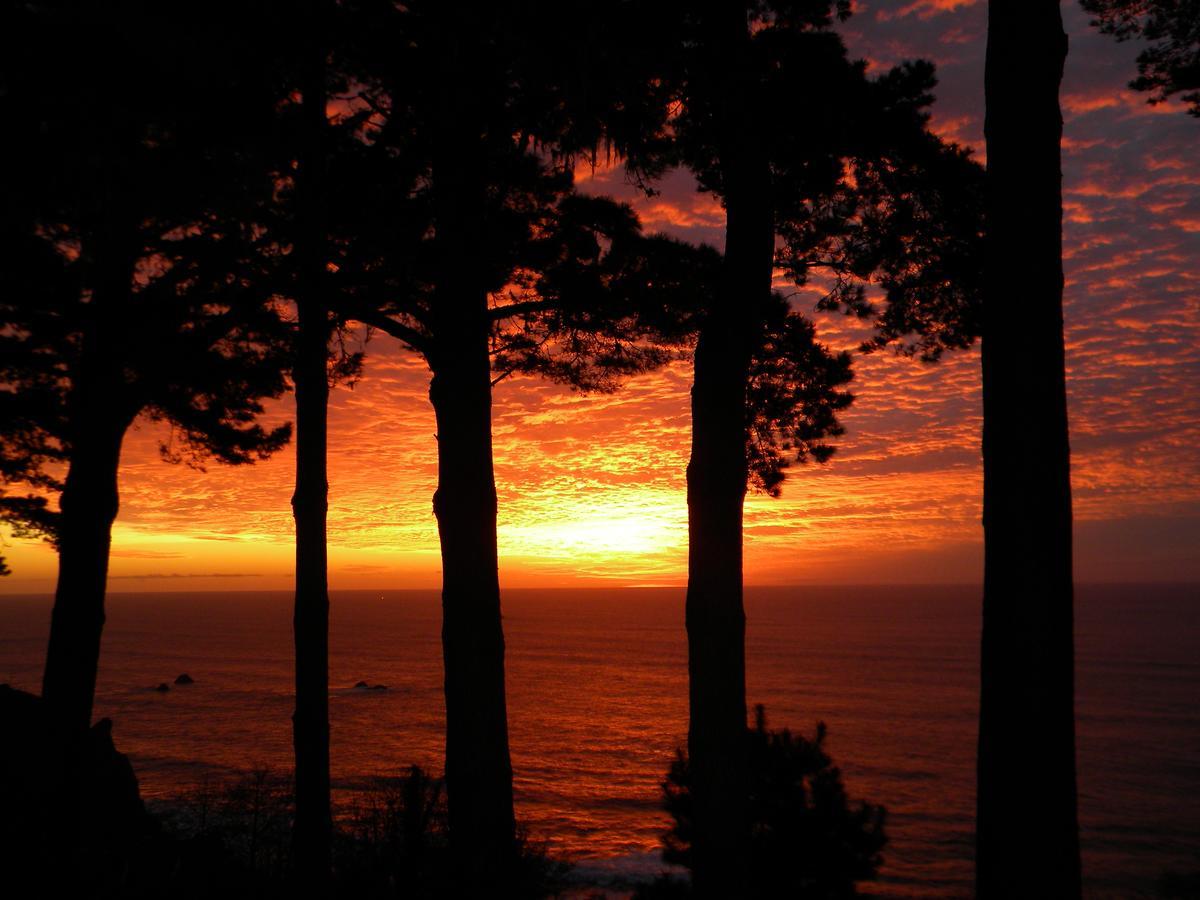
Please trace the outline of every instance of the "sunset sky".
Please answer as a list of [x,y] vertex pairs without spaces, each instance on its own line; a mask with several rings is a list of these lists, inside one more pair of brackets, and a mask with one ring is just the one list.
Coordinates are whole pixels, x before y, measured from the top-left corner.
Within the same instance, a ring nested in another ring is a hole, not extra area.
[[[1200,451],[1200,123],[1175,102],[1153,107],[1124,86],[1134,75],[1137,44],[1119,45],[1093,31],[1074,3],[1065,2],[1070,48],[1063,90],[1066,317],[1076,530],[1076,574],[1079,581],[1183,581],[1200,579]],[[750,496],[746,509],[746,580],[748,584],[817,583],[972,582],[982,570],[979,359],[972,350],[930,366],[884,354],[856,360],[855,405],[843,416],[847,432],[830,464],[792,468],[781,500]],[[686,581],[685,467],[689,446],[689,366],[683,364],[630,381],[619,394],[586,397],[529,378],[505,381],[495,390],[494,423],[502,583],[510,586],[677,585]],[[109,590],[279,589],[292,584],[291,447],[268,462],[233,470],[213,464],[205,473],[161,461],[157,446],[170,437],[162,427],[143,421],[126,440],[121,476],[121,511],[114,533]],[[436,445],[424,363],[378,334],[369,342],[366,375],[352,390],[340,386],[332,395],[330,555],[333,588],[427,587],[440,582],[440,560],[431,503],[436,473]],[[921,55],[939,65],[934,129],[981,152],[986,5],[978,0],[918,0],[910,3],[860,3],[843,30],[852,53],[870,59],[873,71]],[[618,170],[584,174],[582,188],[635,201],[647,229],[721,245],[723,212],[682,175],[671,177],[653,200],[638,198]],[[3,552],[15,574],[0,581],[0,592],[51,591],[56,559],[44,545],[9,538]],[[818,331],[834,347],[853,347],[861,337],[844,318],[820,313]],[[290,397],[271,409],[272,420],[292,417]],[[807,312],[816,294],[801,292],[794,301]],[[1010,298],[1017,316],[1024,298]]]

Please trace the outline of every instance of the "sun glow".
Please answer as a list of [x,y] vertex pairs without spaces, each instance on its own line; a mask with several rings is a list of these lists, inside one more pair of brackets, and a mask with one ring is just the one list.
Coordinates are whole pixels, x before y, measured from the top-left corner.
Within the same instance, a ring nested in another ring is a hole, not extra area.
[[[1071,52],[1064,91],[1066,325],[1077,575],[1082,581],[1200,578],[1195,547],[1200,514],[1199,417],[1195,381],[1200,329],[1200,286],[1191,264],[1200,254],[1194,125],[1174,104],[1146,107],[1140,94],[1122,91],[1128,76],[1106,42],[1103,53]],[[981,572],[979,359],[973,352],[950,354],[934,367],[882,353],[856,359],[855,404],[843,417],[847,432],[829,466],[793,466],[780,500],[749,496],[745,509],[745,572],[747,583],[977,580]],[[501,581],[514,587],[685,583],[687,575],[686,465],[690,446],[690,366],[682,363],[635,379],[614,394],[586,396],[530,378],[505,379],[493,393],[493,430]],[[437,484],[437,444],[425,362],[378,333],[367,345],[367,370],[353,390],[339,384],[331,396],[329,448],[329,577],[334,588],[437,587],[442,564],[431,500]],[[285,589],[292,580],[294,448],[247,468],[208,465],[205,472],[161,462],[158,447],[170,434],[143,420],[127,436],[122,454],[120,514],[113,532],[111,590]],[[944,135],[981,146],[981,60],[960,54],[964,38],[982,36],[982,4],[971,0],[908,0],[870,26],[895,38],[861,45],[866,56],[914,57],[926,52],[903,43],[899,27],[942,29],[954,50],[941,66],[942,85],[956,85],[935,106],[935,125]],[[579,189],[636,203],[648,231],[721,246],[724,210],[683,173],[670,174],[653,199],[638,195],[615,160],[577,168]],[[14,572],[0,581],[0,593],[52,590],[58,565],[53,549],[0,528],[0,549]],[[820,340],[836,348],[855,348],[866,335],[854,320],[817,315]],[[811,308],[822,287],[816,277],[802,288],[776,281],[799,308]],[[295,418],[290,397],[270,406],[266,427]],[[1077,10],[1075,24],[1081,40],[1092,40]]]
[[677,547],[686,531],[674,523],[665,521],[648,521],[631,514],[626,516],[587,517],[552,523],[535,522],[511,525],[501,529],[500,540],[506,546],[512,545],[527,551],[557,556],[584,557],[600,557],[612,554],[657,555],[669,548]]

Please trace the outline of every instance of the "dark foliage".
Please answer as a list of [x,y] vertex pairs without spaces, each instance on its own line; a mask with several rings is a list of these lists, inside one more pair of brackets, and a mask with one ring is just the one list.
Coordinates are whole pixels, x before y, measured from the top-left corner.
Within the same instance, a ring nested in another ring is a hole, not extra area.
[[[169,8],[139,0],[109,8],[81,2],[31,3],[4,7],[6,54],[0,85],[0,113],[11,137],[0,149],[0,328],[5,352],[6,389],[20,395],[13,418],[0,419],[0,451],[3,479],[33,486],[31,494],[0,503],[0,517],[54,540],[60,561],[42,696],[79,733],[89,728],[100,651],[111,528],[119,507],[118,475],[121,443],[138,417],[171,424],[162,456],[198,466],[208,458],[241,465],[267,456],[289,440],[290,427],[262,427],[263,400],[284,392],[289,330],[260,274],[260,231],[254,212],[275,188],[249,149],[272,120],[274,83],[262,69],[270,49],[269,5],[209,4]],[[236,9],[244,28],[233,35],[224,26]],[[39,500],[58,494],[59,511]]]
[[[188,896],[200,896],[201,889],[229,891],[236,897],[294,897],[297,869],[291,837],[294,802],[290,778],[260,767],[227,782],[204,781],[193,791],[163,807],[165,834],[175,841],[175,852],[188,863],[170,886]],[[380,778],[357,792],[337,817],[333,846],[333,867],[327,893],[331,898],[411,898],[415,900],[447,900],[457,895],[447,824],[444,782],[413,765],[404,776]],[[515,852],[517,868],[508,897],[537,899],[554,893],[561,887],[567,866],[550,858],[541,846],[519,837]],[[212,869],[207,873],[192,860],[206,856]]]
[[941,141],[927,129],[935,72],[929,62],[908,62],[876,76],[850,54],[833,25],[850,14],[850,4],[815,0],[678,5],[665,29],[662,76],[673,105],[662,130],[666,141],[631,148],[631,168],[651,178],[667,166],[684,166],[725,209],[725,252],[711,302],[698,321],[691,406],[692,445],[688,468],[689,572],[686,614],[689,642],[689,741],[696,815],[694,885],[704,898],[734,897],[749,876],[741,734],[746,721],[742,525],[746,487],[778,494],[789,459],[825,461],[841,428],[836,415],[848,405],[849,360],[815,344],[810,324],[780,308],[771,290],[775,272],[782,268],[796,283],[816,288],[818,309],[842,309],[877,326],[864,350],[893,343],[903,352],[933,360],[947,349],[969,345],[978,332],[981,249],[979,169],[962,149]]
[[[846,794],[839,771],[823,748],[827,729],[820,723],[812,740],[786,730],[768,731],[763,706],[758,706],[754,728],[746,730],[747,800],[745,805],[750,842],[747,897],[847,898],[856,896],[856,882],[874,879],[882,862],[881,851],[886,842],[883,807],[866,803],[852,804]],[[664,785],[665,806],[675,822],[664,838],[663,860],[692,869],[693,814],[691,773],[686,753],[681,749]]]
[[[841,310],[872,323],[876,333],[861,346],[865,352],[892,346],[905,355],[934,362],[946,351],[969,347],[980,334],[984,234],[983,169],[970,152],[926,132],[899,132],[894,144],[879,147],[870,155],[853,159],[847,165],[844,185],[812,205],[811,218],[804,215],[781,227],[787,243],[781,261],[798,284],[806,284],[814,274],[832,276],[828,290],[817,303],[820,310]],[[932,67],[914,64],[883,80],[903,80],[929,91],[934,85]]]
[[746,141],[769,167],[770,205],[779,240],[775,262],[799,285],[813,284],[823,290],[818,309],[845,311],[876,325],[876,335],[863,346],[867,351],[891,344],[906,354],[934,361],[946,350],[968,347],[978,335],[983,245],[983,170],[968,150],[935,136],[927,127],[936,79],[933,64],[923,60],[907,62],[872,77],[863,61],[851,59],[831,23],[849,16],[849,5],[820,2],[744,4],[754,32],[745,49],[743,82],[735,90],[725,75],[731,63],[711,60],[726,53],[718,17],[713,10],[692,6],[681,12],[673,33],[682,41],[666,80],[675,86],[675,115],[666,129],[671,141],[633,149],[630,166],[655,172],[655,164],[684,165],[694,173],[701,188],[728,203],[732,140]]
[[[207,779],[183,796],[157,804],[151,814],[145,811],[129,761],[113,747],[110,722],[98,723],[84,741],[77,770],[64,764],[63,742],[39,698],[0,685],[0,718],[9,737],[0,747],[0,797],[5,813],[0,825],[0,891],[7,896],[43,896],[59,891],[82,900],[228,897],[237,900],[280,900],[317,894],[298,868],[291,835],[295,811],[291,777],[261,766],[224,781]],[[357,793],[351,806],[340,814],[334,836],[334,865],[331,880],[318,891],[323,898],[352,900],[449,900],[459,896],[447,834],[443,783],[414,766],[405,776],[381,779]],[[543,846],[519,837],[510,897],[523,900],[555,895],[564,887],[568,866],[550,857]],[[82,817],[75,820],[70,813],[77,790],[83,792]]]
[[1097,18],[1092,23],[1119,40],[1138,38],[1150,44],[1139,56],[1137,61],[1139,76],[1129,84],[1133,89],[1150,92],[1150,103],[1161,103],[1178,93],[1186,104],[1190,115],[1200,117],[1200,3],[1195,0],[1081,0],[1082,7]]
[[[0,379],[11,388],[0,393],[0,478],[33,493],[0,499],[0,517],[25,533],[57,539],[56,514],[45,501],[63,488],[64,468],[80,438],[79,405],[103,403],[117,419],[142,415],[171,424],[173,438],[162,447],[164,458],[199,466],[206,457],[236,464],[250,462],[277,450],[290,436],[287,427],[265,430],[256,423],[264,399],[284,390],[285,329],[259,282],[254,204],[272,190],[271,182],[255,176],[246,147],[251,135],[269,121],[271,82],[245,42],[228,42],[214,9],[165,12],[155,4],[129,3],[114,14],[80,3],[7,6],[3,24],[7,57],[0,83],[0,108],[11,134],[0,156]],[[88,378],[93,399],[82,397],[82,378]]]
[[517,373],[535,374],[584,391],[614,392],[626,377],[660,366],[675,357],[674,348],[688,340],[688,318],[694,316],[711,289],[704,275],[713,273],[715,253],[707,248],[695,248],[659,235],[644,236],[633,209],[605,198],[568,194],[558,202],[552,219],[536,234],[529,248],[528,262],[515,271],[502,299],[494,305],[493,370],[496,381]]
[[850,354],[831,352],[816,340],[812,323],[791,310],[785,298],[773,294],[760,341],[751,359],[747,392],[747,461],[751,487],[772,496],[779,496],[785,468],[793,462],[826,462],[836,451],[826,440],[844,433],[836,415],[851,404],[853,395],[838,389],[852,379]]
[[[449,841],[444,780],[431,776],[415,765],[404,776],[380,779],[359,794],[342,822],[335,848],[335,868],[339,891],[349,896],[377,896],[381,885],[402,885],[401,895],[418,899],[453,897],[455,879]],[[543,846],[529,840],[518,830],[515,849],[516,869],[509,886],[510,897],[535,898],[556,892],[562,885],[568,866],[551,858]]]
[[[686,269],[687,247],[642,235],[631,210],[608,199],[580,197],[573,189],[573,165],[639,123],[647,105],[616,85],[629,86],[630,38],[647,32],[629,27],[638,4],[597,4],[588,30],[546,2],[454,6],[429,1],[405,4],[363,3],[374,25],[355,46],[361,65],[351,101],[366,111],[357,154],[364,179],[348,211],[346,237],[332,242],[354,264],[344,268],[335,254],[336,280],[347,270],[352,302],[339,308],[344,315],[389,333],[423,356],[431,371],[430,398],[437,420],[439,475],[435,503],[443,565],[443,631],[447,701],[447,789],[450,821],[465,892],[494,893],[509,867],[513,835],[512,784],[504,690],[504,651],[495,531],[497,504],[491,450],[491,390],[497,382],[516,372],[537,374],[587,390],[613,390],[621,378],[669,360],[672,349],[656,346],[651,331],[676,301],[654,300],[654,256],[665,256],[669,285]],[[353,227],[365,210],[367,229]]]
[[[652,339],[673,340],[688,330],[679,319],[695,309],[706,286],[699,277],[698,250],[660,236],[644,236],[633,210],[608,198],[575,193],[574,168],[604,152],[614,154],[661,127],[668,105],[662,86],[645,83],[651,38],[638,23],[663,11],[622,2],[595,9],[583,33],[548,3],[502,3],[448,13],[441,3],[349,3],[343,75],[333,89],[353,112],[341,118],[340,132],[352,139],[332,149],[328,191],[333,234],[328,288],[341,299],[335,310],[391,334],[436,364],[439,344],[452,345],[456,334],[436,334],[437,292],[442,254],[454,252],[472,290],[487,293],[494,382],[518,373],[536,374],[589,391],[612,391],[622,377],[660,365],[672,356]],[[472,166],[471,252],[448,247],[448,211],[437,207],[439,178],[461,192],[461,167]],[[461,93],[463,120],[447,121],[444,110]],[[451,55],[462,65],[446,70]],[[461,137],[461,147],[444,143]]]
[[367,882],[392,881],[408,885],[419,893],[432,890],[436,866],[432,857],[440,851],[443,857],[448,844],[444,788],[443,781],[428,776],[420,767],[412,766],[405,777],[378,780],[372,789],[361,793],[355,801],[339,846],[339,868]]

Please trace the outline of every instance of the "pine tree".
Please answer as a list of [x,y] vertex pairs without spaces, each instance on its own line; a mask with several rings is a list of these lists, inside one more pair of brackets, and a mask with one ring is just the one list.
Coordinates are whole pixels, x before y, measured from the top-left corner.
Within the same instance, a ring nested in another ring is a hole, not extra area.
[[[572,160],[599,147],[605,118],[636,120],[628,94],[618,116],[615,89],[599,98],[587,91],[595,71],[581,45],[590,41],[548,4],[450,5],[414,2],[380,17],[361,95],[375,115],[364,144],[372,155],[410,168],[411,177],[378,181],[391,204],[379,204],[377,237],[354,241],[350,254],[371,275],[360,284],[346,315],[389,333],[423,356],[431,369],[430,398],[437,420],[438,486],[434,499],[443,561],[443,641],[447,719],[446,754],[449,827],[463,890],[503,892],[511,881],[516,849],[506,705],[496,532],[497,504],[491,441],[492,386],[515,371],[537,372],[589,389],[611,389],[623,376],[666,360],[670,353],[651,346],[630,305],[641,279],[636,264],[647,252],[688,253],[673,242],[642,239],[630,210],[610,201],[574,195]],[[594,65],[611,66],[612,58],[601,53]],[[594,305],[617,297],[607,309]]]
[[111,525],[118,511],[117,479],[122,438],[138,416],[171,423],[174,435],[164,454],[175,459],[249,463],[279,448],[289,438],[288,426],[265,431],[256,421],[264,400],[284,390],[286,330],[269,297],[257,291],[256,233],[245,224],[247,205],[272,186],[255,179],[243,148],[270,100],[248,85],[260,84],[258,48],[229,39],[225,27],[233,8],[193,7],[182,11],[139,2],[104,11],[85,3],[27,4],[9,15],[16,57],[7,61],[1,101],[13,139],[5,145],[4,181],[6,248],[29,248],[19,275],[5,277],[5,341],[20,348],[9,376],[19,395],[46,397],[47,405],[5,428],[5,460],[17,459],[16,475],[60,500],[57,514],[35,500],[6,512],[53,537],[61,559],[42,693],[67,729],[78,731],[89,726],[100,647]]
[[1150,103],[1161,103],[1178,93],[1187,105],[1189,114],[1200,118],[1200,3],[1195,0],[1081,0],[1082,7],[1097,18],[1092,23],[1119,40],[1138,38],[1148,43],[1137,60],[1139,76],[1129,85],[1137,90],[1151,92]]
[[[968,345],[976,333],[973,264],[978,262],[978,195],[975,168],[965,153],[928,133],[925,107],[932,101],[933,69],[929,63],[909,63],[875,78],[867,77],[865,63],[850,60],[832,25],[849,14],[849,4],[811,1],[677,6],[661,32],[667,45],[654,83],[664,85],[672,113],[655,141],[630,144],[629,164],[652,181],[664,166],[683,165],[726,209],[724,258],[696,341],[692,412],[693,442],[688,470],[689,564],[687,611],[691,714],[688,743],[696,817],[694,886],[701,897],[743,897],[747,883],[744,773],[745,685],[742,535],[742,505],[748,485],[778,492],[782,469],[759,474],[754,432],[757,353],[773,307],[772,279],[776,266],[800,284],[817,272],[833,276],[820,308],[845,308],[881,324],[906,339],[908,351],[934,358],[946,347]],[[833,449],[823,441],[841,432],[836,417],[839,379],[821,381],[837,368],[809,337],[811,375],[827,400],[814,419],[800,406],[789,413],[813,447],[806,456],[822,462]],[[968,201],[955,220],[973,226],[959,235],[934,209],[956,210],[959,200]],[[877,310],[864,286],[873,281],[895,302]]]

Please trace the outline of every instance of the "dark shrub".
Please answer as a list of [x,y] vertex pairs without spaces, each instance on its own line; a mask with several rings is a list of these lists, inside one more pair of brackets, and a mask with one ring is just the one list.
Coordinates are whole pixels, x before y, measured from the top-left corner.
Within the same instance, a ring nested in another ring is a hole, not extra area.
[[[823,748],[827,729],[821,722],[812,741],[787,730],[768,731],[763,706],[757,706],[755,726],[747,731],[749,863],[749,897],[848,898],[856,896],[855,882],[874,879],[882,861],[880,853],[887,840],[883,829],[885,808],[865,803],[850,804],[840,774]],[[692,869],[693,809],[689,763],[682,749],[664,782],[665,806],[675,822],[664,837],[663,860]]]

